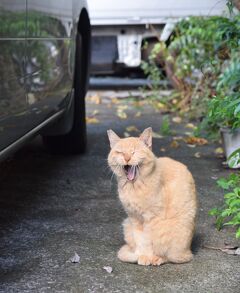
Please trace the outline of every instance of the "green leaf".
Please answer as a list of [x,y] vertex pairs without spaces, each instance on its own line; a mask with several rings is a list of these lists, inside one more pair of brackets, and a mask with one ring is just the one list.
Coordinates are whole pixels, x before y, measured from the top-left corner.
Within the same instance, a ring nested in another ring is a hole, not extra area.
[[236,238],[240,238],[240,227],[239,227],[236,232]]
[[216,216],[220,214],[220,210],[217,208],[213,208],[207,213],[212,216]]
[[223,218],[219,216],[216,221],[215,223],[216,225],[217,230],[221,230],[223,226]]
[[235,168],[240,162],[240,148],[237,149],[231,154],[230,155],[227,159],[227,161],[228,165],[232,168]]
[[231,209],[227,209],[223,211],[222,210],[221,217],[224,218],[230,216],[232,213]]
[[234,112],[234,116],[238,116],[237,115],[240,111],[240,103],[236,108]]
[[218,180],[217,181],[218,186],[226,190],[229,189],[230,185],[230,184],[225,178],[221,178]]

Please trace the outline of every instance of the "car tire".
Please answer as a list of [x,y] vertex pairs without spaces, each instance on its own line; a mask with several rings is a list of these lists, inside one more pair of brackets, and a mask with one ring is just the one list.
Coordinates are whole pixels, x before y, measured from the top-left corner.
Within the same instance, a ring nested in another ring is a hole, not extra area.
[[83,47],[83,43],[84,37],[78,32],[76,39],[76,53],[75,58],[74,81],[74,97],[73,124],[71,129],[69,133],[63,135],[51,136],[43,136],[43,143],[51,153],[60,154],[80,154],[86,152],[87,138],[86,130],[85,107],[85,96],[87,91],[89,74],[88,72],[89,64],[89,49],[87,45]]

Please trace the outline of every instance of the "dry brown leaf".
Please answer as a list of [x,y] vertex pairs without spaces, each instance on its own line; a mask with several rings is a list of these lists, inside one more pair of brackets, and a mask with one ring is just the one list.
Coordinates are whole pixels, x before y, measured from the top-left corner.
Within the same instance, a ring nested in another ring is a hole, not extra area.
[[133,104],[135,107],[143,107],[145,103],[145,101],[143,100],[140,101],[139,99],[138,101],[134,101]]
[[187,131],[183,133],[187,136],[193,136],[193,133],[188,131]]
[[138,128],[136,126],[132,125],[127,127],[126,126],[126,131],[129,132],[139,132]]
[[173,140],[170,145],[171,148],[177,148],[181,145],[175,140]]
[[174,123],[180,124],[182,122],[182,118],[178,116],[177,117],[173,117],[172,120]]
[[204,145],[208,143],[208,142],[205,138],[201,138],[192,136],[188,136],[190,137],[185,138],[185,142],[188,144],[193,145]]
[[75,252],[74,256],[69,260],[73,263],[79,263],[80,261],[80,256]]
[[197,127],[195,125],[191,123],[187,123],[185,126],[185,128],[195,129]]
[[218,155],[222,155],[224,152],[223,148],[221,147],[219,147],[215,149],[214,152],[214,153]]
[[118,111],[122,111],[128,109],[128,106],[126,105],[119,105],[117,108]]
[[117,116],[122,119],[127,119],[127,115],[126,112],[122,111],[117,111]]
[[196,152],[194,155],[195,158],[201,158],[201,153],[200,152]]
[[156,132],[152,131],[152,137],[155,138],[162,138],[163,136]]
[[155,104],[156,108],[161,109],[165,109],[166,107],[166,105],[160,102],[159,102]]
[[204,246],[204,248],[215,250],[219,250],[230,255],[240,255],[240,248],[237,246],[233,246],[227,245],[224,247],[220,247],[208,246]]
[[140,117],[142,114],[139,110],[135,115],[136,118]]
[[112,98],[111,101],[112,104],[119,104],[119,100],[116,98]]
[[173,103],[171,104],[175,104],[174,105],[178,103],[178,100],[177,99],[173,99],[171,102]]
[[195,148],[197,146],[193,144],[187,144],[187,146],[191,148]]
[[86,117],[86,123],[89,124],[97,124],[101,122],[96,118],[94,117]]
[[117,116],[122,119],[127,119],[127,115],[125,111],[124,110],[128,109],[128,106],[126,105],[119,105],[117,108]]
[[101,102],[101,97],[97,94],[95,95],[90,97],[90,101],[96,104],[97,105],[101,104],[102,100]]
[[103,268],[107,273],[111,274],[113,270],[112,267],[108,266],[104,266]]
[[180,141],[184,139],[183,138],[182,136],[174,136],[173,139],[174,140]]
[[96,110],[96,109],[92,112],[91,116],[94,116],[99,114],[99,110]]

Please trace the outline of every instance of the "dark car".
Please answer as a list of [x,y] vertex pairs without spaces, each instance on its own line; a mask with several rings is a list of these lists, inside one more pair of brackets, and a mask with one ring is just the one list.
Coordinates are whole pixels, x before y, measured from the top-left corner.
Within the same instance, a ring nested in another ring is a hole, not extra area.
[[90,52],[90,24],[86,2],[81,0],[0,0],[0,158],[13,151],[30,138],[38,134],[42,135],[44,143],[50,151],[65,153],[82,153],[86,147],[85,98],[88,84]]

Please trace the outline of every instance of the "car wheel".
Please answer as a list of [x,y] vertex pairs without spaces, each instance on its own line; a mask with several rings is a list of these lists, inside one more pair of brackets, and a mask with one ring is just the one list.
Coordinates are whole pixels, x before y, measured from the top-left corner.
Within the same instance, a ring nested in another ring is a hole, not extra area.
[[73,124],[71,129],[69,133],[63,135],[51,136],[43,136],[43,143],[51,153],[62,154],[79,154],[85,152],[86,148],[87,140],[86,130],[85,107],[85,95],[87,90],[88,82],[88,48],[83,46],[83,36],[79,33],[77,34],[76,43],[75,70],[74,73],[74,101],[73,120]]

